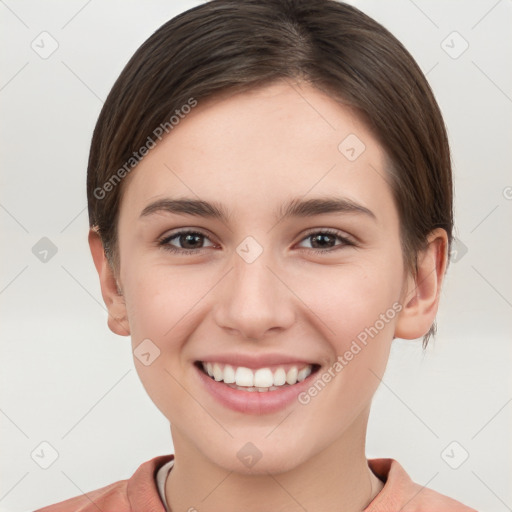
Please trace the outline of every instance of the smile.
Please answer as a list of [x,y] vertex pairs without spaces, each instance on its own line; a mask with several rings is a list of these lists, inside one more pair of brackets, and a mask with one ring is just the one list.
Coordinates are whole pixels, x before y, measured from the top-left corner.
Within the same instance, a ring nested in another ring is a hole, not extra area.
[[279,365],[273,368],[265,367],[254,369],[241,366],[236,367],[228,364],[213,362],[198,362],[198,367],[213,380],[223,383],[234,389],[251,392],[270,392],[278,390],[282,388],[292,386],[303,381],[318,369],[319,366],[315,364],[309,364],[300,366],[296,365]]

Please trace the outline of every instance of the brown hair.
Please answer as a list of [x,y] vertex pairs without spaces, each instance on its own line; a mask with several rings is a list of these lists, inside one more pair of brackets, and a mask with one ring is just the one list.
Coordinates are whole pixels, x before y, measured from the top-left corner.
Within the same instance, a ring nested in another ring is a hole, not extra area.
[[[380,142],[388,158],[388,179],[400,215],[403,252],[408,270],[416,271],[416,253],[426,246],[426,237],[434,228],[446,229],[450,249],[453,229],[451,160],[446,131],[440,110],[423,73],[411,55],[387,29],[354,7],[335,0],[212,0],[180,14],[163,25],[147,39],[131,58],[116,81],[103,106],[93,134],[88,164],[87,185],[89,221],[99,231],[107,258],[116,272],[120,263],[117,247],[117,223],[123,187],[122,179],[136,164],[143,149],[163,126],[168,133],[172,129],[171,116],[186,112],[183,107],[225,91],[240,92],[281,79],[306,81],[344,104],[353,107]],[[435,322],[423,339],[424,347],[436,328]]]

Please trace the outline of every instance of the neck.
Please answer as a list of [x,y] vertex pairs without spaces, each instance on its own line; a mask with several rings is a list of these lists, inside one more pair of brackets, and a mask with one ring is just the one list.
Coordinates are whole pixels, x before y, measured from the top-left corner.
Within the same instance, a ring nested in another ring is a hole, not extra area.
[[198,451],[186,436],[173,428],[172,433],[175,450],[175,462],[166,482],[165,491],[167,502],[171,512],[193,511],[210,512],[259,512],[263,510],[278,510],[282,512],[333,512],[341,510],[348,512],[362,512],[383,488],[383,483],[369,469],[365,455],[365,444],[367,413],[356,420],[349,430],[333,443],[290,470],[276,474],[247,475],[224,469]]

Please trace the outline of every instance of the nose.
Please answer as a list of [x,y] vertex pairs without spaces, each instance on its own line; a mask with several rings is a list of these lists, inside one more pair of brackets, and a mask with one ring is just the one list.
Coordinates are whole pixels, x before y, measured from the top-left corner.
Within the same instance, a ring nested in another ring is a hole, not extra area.
[[235,253],[233,259],[233,268],[219,286],[216,301],[215,320],[218,326],[232,334],[251,341],[257,341],[267,336],[270,331],[278,332],[289,328],[296,321],[294,303],[295,297],[289,286],[285,275],[280,266],[264,252],[254,261],[249,263]]

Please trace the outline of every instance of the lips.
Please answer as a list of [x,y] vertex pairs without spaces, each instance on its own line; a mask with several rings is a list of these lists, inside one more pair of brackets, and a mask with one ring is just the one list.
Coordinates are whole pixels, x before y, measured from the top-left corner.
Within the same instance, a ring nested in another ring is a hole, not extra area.
[[[232,356],[217,358],[195,362],[196,373],[202,387],[217,403],[234,411],[246,414],[267,414],[280,411],[297,402],[298,395],[310,386],[313,378],[320,368],[319,364],[300,361],[286,363],[284,358],[267,358],[258,364],[255,359],[243,358]],[[274,364],[269,363],[276,360],[280,362]],[[243,361],[245,366],[238,362]]]

